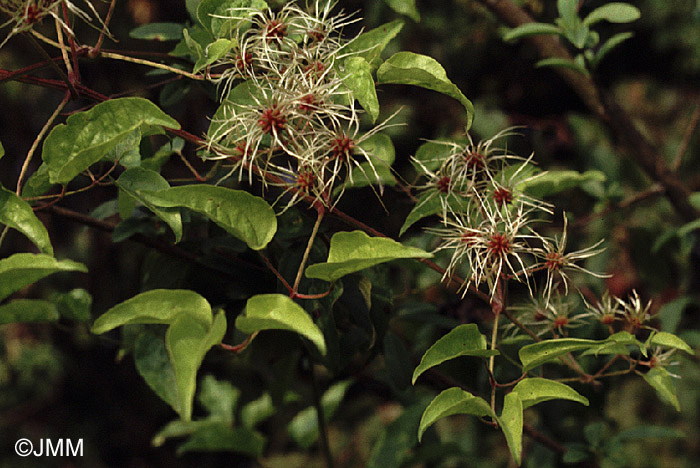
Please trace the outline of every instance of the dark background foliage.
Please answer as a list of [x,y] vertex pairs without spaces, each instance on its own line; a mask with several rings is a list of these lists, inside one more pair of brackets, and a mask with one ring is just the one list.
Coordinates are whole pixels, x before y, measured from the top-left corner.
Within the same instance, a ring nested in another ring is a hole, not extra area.
[[[537,54],[529,42],[505,43],[499,38],[500,23],[477,2],[466,0],[417,1],[421,22],[407,22],[394,47],[434,56],[477,109],[473,134],[487,138],[508,125],[520,125],[522,136],[509,141],[518,154],[535,153],[535,161],[544,168],[598,169],[608,176],[603,188],[569,191],[556,200],[558,211],[567,210],[576,221],[571,232],[575,244],[605,237],[607,250],[589,266],[612,277],[588,285],[598,292],[604,286],[623,297],[635,287],[645,299],[654,298],[655,310],[683,294],[696,298],[700,289],[700,248],[693,238],[658,243],[680,223],[669,204],[637,166],[622,158],[605,130],[554,69],[533,67]],[[92,336],[84,325],[64,321],[56,325],[0,325],[0,467],[135,467],[255,466],[255,462],[233,454],[175,454],[175,443],[154,449],[150,439],[175,414],[141,380],[130,357],[118,360],[116,339]],[[611,90],[642,132],[659,145],[672,162],[700,103],[700,4],[693,0],[639,0],[643,18],[631,26],[636,35],[606,58],[596,78],[602,87]],[[58,275],[20,292],[27,297],[41,297],[81,286],[93,295],[92,316],[136,294],[145,285],[150,288],[185,284],[232,311],[240,310],[248,292],[275,289],[275,280],[259,268],[257,259],[226,259],[212,245],[206,258],[227,272],[229,278],[129,241],[113,243],[109,233],[41,212],[59,256],[86,263],[89,275]],[[683,414],[672,413],[640,379],[612,380],[585,390],[594,410],[549,404],[531,424],[544,426],[560,443],[575,443],[643,424],[663,425],[685,431],[686,439],[633,442],[621,448],[633,467],[692,467],[700,455],[700,376],[696,361],[686,360],[679,371],[685,378],[678,384]],[[406,390],[400,385],[404,376],[390,375],[396,352],[362,357],[344,372],[355,379],[331,427],[331,443],[340,452],[338,466],[364,466],[383,427],[398,416]],[[141,95],[158,103],[192,134],[203,134],[216,107],[214,86],[177,80],[162,85],[163,75],[146,74],[147,67],[102,59],[80,61],[83,84],[108,96]],[[459,134],[465,125],[459,104],[447,97],[416,88],[393,87],[379,90],[383,116],[402,106],[398,120],[406,124],[389,130],[397,150],[397,170],[410,178],[408,158],[423,140]],[[12,81],[0,84],[0,137],[7,154],[0,162],[0,183],[11,188],[31,143],[62,96],[59,91]],[[249,400],[264,386],[279,392],[305,369],[287,368],[288,376],[274,371],[286,359],[285,336],[260,337],[244,362],[219,349],[212,350],[201,372],[232,380]],[[119,0],[110,29],[119,42],[107,42],[108,49],[168,52],[173,43],[153,43],[129,38],[129,31],[142,23],[189,21],[184,2],[169,0]],[[507,450],[486,427],[469,418],[455,418],[446,423],[455,433],[455,453],[471,453],[471,459],[445,457],[419,452],[406,466],[508,466]],[[399,271],[378,275],[377,285],[416,284],[429,309],[453,321],[479,321],[483,312],[473,299],[458,300],[436,284],[437,276],[406,262]],[[401,194],[387,189],[383,208],[369,189],[351,192],[341,203],[344,211],[394,237],[412,205]],[[84,438],[85,456],[81,459],[22,460],[13,455],[13,444],[19,438]],[[264,426],[269,439],[267,466],[320,466],[320,458],[304,456],[284,433],[284,426],[298,408],[291,407]],[[441,328],[404,321],[389,327],[409,345],[409,358],[415,361]],[[351,0],[338,3],[347,11],[359,11],[367,29],[397,18],[384,2]],[[21,37],[15,37],[0,52],[0,68],[14,70],[39,61],[32,47]],[[700,191],[700,139],[697,132],[691,134],[680,171],[693,192]],[[67,199],[62,205],[87,214],[116,195],[113,186]],[[700,345],[699,308],[691,305],[684,310],[680,323],[692,345]],[[532,441],[528,466],[562,466],[551,449]],[[523,0],[518,2],[543,22],[555,16],[554,1]],[[11,232],[0,249],[2,256],[33,249],[21,235]],[[280,222],[301,220],[302,230],[309,229],[313,218],[302,210],[292,212]],[[92,43],[98,32],[83,26],[78,35],[84,43]],[[187,177],[180,163],[165,168],[168,177]],[[187,145],[184,154],[193,162],[196,148]],[[304,245],[286,244],[292,254],[299,254]],[[89,104],[80,100],[68,107],[71,112]],[[604,2],[584,1],[585,9]],[[418,225],[409,234],[420,236]]]

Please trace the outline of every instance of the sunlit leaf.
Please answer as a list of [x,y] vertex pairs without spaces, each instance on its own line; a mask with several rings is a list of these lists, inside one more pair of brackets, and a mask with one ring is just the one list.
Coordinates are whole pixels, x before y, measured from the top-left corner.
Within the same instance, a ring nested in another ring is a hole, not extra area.
[[332,236],[327,262],[311,265],[306,270],[306,277],[333,281],[345,275],[371,267],[375,265],[396,259],[407,258],[429,258],[433,255],[417,248],[405,246],[389,238],[371,237],[361,231],[339,232]]
[[178,397],[179,414],[182,419],[187,420],[191,419],[192,407],[196,386],[196,374],[207,351],[213,346],[220,343],[226,331],[226,320],[224,311],[220,311],[213,320],[209,327],[194,316],[189,314],[180,314],[169,327],[166,333],[166,347],[173,367]]
[[250,194],[244,191],[230,189],[224,187],[200,184],[174,187],[156,192],[148,192],[148,201],[156,206],[169,208],[184,207],[202,214],[235,237],[245,242],[251,249],[259,250],[265,247],[273,237],[277,229],[277,221],[274,211],[264,199]]
[[434,398],[425,410],[421,419],[418,432],[418,439],[420,441],[425,430],[440,419],[453,415],[460,414],[467,414],[479,417],[490,416],[495,418],[495,415],[487,402],[481,398],[473,395],[468,392],[456,387],[452,387],[442,392]]
[[55,126],[44,142],[42,157],[48,167],[49,177],[52,183],[65,184],[100,159],[133,131],[145,124],[163,126],[179,130],[179,123],[167,115],[154,104],[146,99],[134,97],[113,99],[98,104],[89,110],[71,115],[64,124]]
[[253,333],[258,331],[271,329],[292,331],[305,337],[314,343],[321,353],[325,355],[326,351],[325,339],[321,331],[304,309],[287,296],[280,294],[262,294],[251,297],[247,302],[244,314],[237,317],[235,324],[238,329],[245,333]]
[[58,260],[51,256],[46,254],[18,253],[0,260],[0,301],[22,288],[54,273],[65,271],[77,271],[86,273],[87,269],[84,265],[70,260]]
[[525,23],[517,27],[511,29],[506,32],[503,37],[503,40],[507,41],[511,41],[535,35],[562,34],[561,28],[553,24],[543,23],[532,23]]
[[194,74],[215,62],[217,60],[226,55],[235,45],[234,41],[227,39],[221,38],[210,44],[204,49],[202,58],[195,63],[193,70]]
[[381,54],[388,44],[400,31],[403,28],[404,22],[400,20],[395,20],[363,33],[343,47],[341,50],[350,54],[358,56],[363,58],[375,68],[375,65],[379,60]]
[[131,197],[144,205],[157,216],[171,227],[175,235],[175,242],[179,242],[182,236],[182,223],[180,214],[177,209],[159,208],[150,201],[149,191],[158,191],[170,188],[169,183],[159,174],[152,170],[136,167],[127,170],[123,172],[117,181],[117,186]]
[[19,197],[14,193],[0,186],[0,223],[17,230],[23,234],[28,238],[43,252],[47,254],[53,255],[53,248],[47,231],[44,225],[39,220],[34,213],[30,205]]
[[585,26],[589,26],[601,21],[606,21],[614,23],[628,23],[636,20],[641,17],[641,13],[639,9],[627,3],[617,2],[611,2],[595,9],[582,21]]
[[570,387],[560,382],[542,378],[526,378],[521,381],[513,388],[513,392],[517,392],[522,402],[523,410],[538,403],[554,399],[564,399],[578,402],[586,406],[589,404],[588,399],[581,395]]
[[364,58],[357,56],[351,56],[344,61],[344,72],[343,83],[347,88],[351,90],[354,97],[371,118],[372,122],[375,122],[379,114],[379,103],[376,92],[374,80],[371,71],[371,66]]
[[397,52],[380,66],[377,72],[377,79],[379,84],[402,84],[413,85],[436,91],[454,98],[460,101],[467,111],[467,130],[470,126],[474,113],[473,105],[449,79],[443,67],[434,58],[410,52]]
[[680,413],[680,404],[678,400],[675,387],[672,376],[670,374],[664,367],[656,366],[643,375],[644,380],[655,389],[660,398],[664,401],[670,404]]
[[514,459],[517,465],[520,466],[521,462],[523,422],[523,406],[519,394],[514,392],[505,395],[502,413],[498,420]]
[[275,414],[275,408],[271,397],[269,393],[264,393],[261,397],[246,404],[241,410],[241,422],[244,426],[252,429],[258,424]]
[[523,371],[527,371],[561,356],[571,352],[589,349],[600,345],[602,341],[572,338],[562,338],[542,341],[525,346],[519,350],[519,356],[523,366]]
[[689,354],[694,355],[694,351],[692,349],[684,340],[677,336],[673,334],[666,332],[657,332],[652,336],[650,343],[653,345],[655,345],[679,349],[688,353]]
[[101,334],[120,326],[128,324],[171,324],[181,315],[188,315],[208,329],[212,322],[212,310],[208,302],[201,296],[193,291],[187,290],[163,289],[157,289],[142,293],[113,307],[95,321],[92,327],[92,333]]
[[606,178],[601,171],[588,171],[581,173],[577,171],[569,170],[563,170],[561,171],[549,171],[529,180],[522,182],[516,186],[516,190],[524,192],[529,195],[536,198],[540,198],[552,195],[584,184],[593,181],[605,182]]
[[500,354],[497,350],[488,350],[486,338],[480,333],[477,324],[464,324],[454,328],[448,333],[434,343],[424,354],[412,377],[412,383],[414,384],[419,376],[428,369],[448,360],[461,356],[468,356],[487,357]]

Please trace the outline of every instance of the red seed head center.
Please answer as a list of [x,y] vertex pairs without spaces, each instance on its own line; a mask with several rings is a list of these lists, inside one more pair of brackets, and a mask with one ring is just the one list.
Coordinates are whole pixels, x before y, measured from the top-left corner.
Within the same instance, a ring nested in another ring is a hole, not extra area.
[[444,176],[439,179],[436,183],[437,188],[440,193],[447,193],[450,191],[451,183],[451,178],[448,176]]
[[504,234],[498,233],[494,233],[489,239],[487,243],[487,250],[491,255],[500,257],[504,256],[510,252],[511,248],[511,242],[509,238]]
[[493,198],[495,202],[498,206],[503,206],[509,203],[513,200],[513,194],[511,190],[504,187],[500,187],[495,190],[493,194]]
[[558,252],[548,252],[545,257],[545,267],[551,271],[560,269],[563,266],[564,262],[562,255]]
[[286,119],[279,108],[276,105],[263,110],[258,120],[258,123],[261,127],[263,132],[269,134],[274,132],[275,133],[279,132],[284,129],[286,123]]
[[350,157],[355,148],[355,143],[353,139],[346,135],[341,135],[341,136],[334,138],[331,143],[331,151],[334,158],[344,158],[346,159]]

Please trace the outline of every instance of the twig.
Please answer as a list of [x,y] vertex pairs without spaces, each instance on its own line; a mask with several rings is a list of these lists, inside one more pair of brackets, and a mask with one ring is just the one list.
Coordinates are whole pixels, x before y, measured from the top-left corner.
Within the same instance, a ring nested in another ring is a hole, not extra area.
[[101,57],[124,61],[161,69],[195,80],[205,80],[205,76],[198,75],[164,64],[143,59],[128,56],[116,53],[103,51],[97,55]]
[[19,175],[16,186],[16,193],[19,197],[21,193],[22,183],[30,164],[33,155],[44,136],[53,123],[70,99],[70,95],[66,93],[66,95],[46,122],[33,142],[26,156]]
[[29,34],[25,34],[25,37],[29,40],[32,45],[46,60],[53,70],[59,75],[61,79],[67,86],[70,93],[72,97],[77,98],[78,94],[73,84],[69,78],[58,66],[43,48],[36,40],[33,36]]
[[314,242],[316,236],[325,212],[325,208],[319,204],[320,205],[316,205],[317,213],[317,218],[308,241],[307,246],[305,250],[300,264],[297,273],[290,295],[293,299],[297,295],[299,283],[300,283],[304,269]]
[[101,31],[98,39],[95,46],[90,52],[91,55],[96,54],[100,52],[103,41],[108,28],[109,23],[113,14],[114,9],[116,1],[115,0],[111,0],[110,6],[104,22],[103,27]]
[[700,103],[697,104],[686,129],[683,139],[676,153],[671,167],[674,172],[678,171],[681,165],[683,157],[689,146],[693,134],[700,121]]

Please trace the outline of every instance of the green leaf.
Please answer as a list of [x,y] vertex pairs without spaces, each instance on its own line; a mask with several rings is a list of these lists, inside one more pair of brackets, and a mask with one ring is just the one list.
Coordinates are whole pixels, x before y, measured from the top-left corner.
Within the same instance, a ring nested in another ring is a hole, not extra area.
[[5,154],[5,150],[2,144],[2,142],[0,142],[0,158],[2,158]]
[[661,322],[662,329],[669,333],[675,333],[681,321],[684,310],[691,304],[696,304],[697,302],[691,295],[686,295],[677,298],[670,302],[663,305],[657,315],[658,318]]
[[236,327],[244,333],[253,333],[258,331],[271,329],[292,331],[301,335],[313,342],[322,354],[326,355],[326,347],[323,334],[303,308],[287,296],[279,294],[262,294],[251,297],[247,302],[244,314],[238,316],[235,323]]
[[505,396],[503,409],[498,421],[505,436],[512,455],[517,465],[520,466],[521,462],[523,423],[523,405],[518,393],[512,392]]
[[160,398],[173,408],[178,413],[180,413],[180,404],[178,397],[174,371],[166,347],[164,339],[148,331],[144,331],[138,335],[135,342],[133,354],[136,368],[138,372],[147,384],[156,394]]
[[547,67],[556,67],[567,68],[581,73],[586,76],[590,75],[589,71],[583,66],[571,60],[562,58],[549,58],[538,61],[534,66],[538,68]]
[[178,397],[179,416],[186,421],[191,419],[192,406],[196,387],[196,374],[207,351],[213,346],[220,343],[226,331],[226,320],[224,311],[220,311],[213,320],[210,327],[203,323],[194,316],[187,314],[180,314],[169,327],[166,333],[166,347],[173,367]]
[[244,242],[253,250],[259,250],[265,247],[273,237],[277,229],[277,221],[274,211],[266,201],[261,198],[242,191],[211,185],[185,185],[149,193],[149,202],[157,206],[170,208],[177,207],[184,207],[202,214],[231,234]]
[[401,468],[411,457],[411,449],[416,446],[417,440],[415,436],[420,424],[421,417],[427,405],[427,400],[423,399],[404,409],[400,416],[387,426],[381,434],[372,449],[369,460],[367,463],[367,468]]
[[611,2],[592,11],[583,21],[584,26],[589,26],[601,21],[606,21],[614,23],[628,23],[636,20],[641,17],[641,13],[639,9],[629,4],[620,2]]
[[694,351],[692,349],[684,340],[677,336],[673,334],[666,332],[658,332],[653,335],[650,341],[651,345],[655,345],[679,349],[686,352],[691,355],[694,355]]
[[388,135],[381,133],[377,133],[363,141],[359,145],[363,150],[367,152],[371,159],[372,165],[368,162],[361,163],[359,167],[353,167],[351,175],[346,181],[346,188],[357,188],[380,183],[385,186],[392,186],[396,184],[396,179],[391,170],[391,166],[395,159],[395,149],[392,140]]
[[555,194],[594,181],[603,182],[607,179],[602,172],[593,170],[581,173],[577,171],[569,170],[563,170],[561,171],[550,171],[540,174],[529,180],[522,182],[516,186],[516,190],[521,191],[535,198],[541,198]]
[[420,15],[416,7],[415,0],[384,0],[393,10],[400,14],[406,15],[412,19],[416,22],[420,22]]
[[92,297],[86,289],[77,288],[67,293],[61,294],[56,297],[53,302],[55,303],[61,317],[82,322],[89,322],[91,318]]
[[[319,435],[317,411],[315,407],[308,407],[296,415],[288,425],[287,428],[291,436],[300,447],[304,449],[308,449],[317,440]],[[351,380],[345,380],[332,385],[323,395],[321,399],[321,404],[323,408],[324,419],[328,422],[333,417],[352,382]]]
[[[201,24],[211,32],[217,38],[229,34],[234,29],[241,26],[241,23],[246,19],[240,18],[245,16],[249,17],[253,15],[255,10],[262,11],[266,10],[268,6],[264,0],[203,0],[198,6],[196,15]],[[228,16],[226,15],[236,16],[236,18],[221,18],[216,16]]]
[[48,167],[50,182],[64,184],[69,182],[81,172],[100,159],[133,131],[145,124],[163,126],[179,130],[179,123],[160,110],[156,105],[143,98],[129,97],[110,100],[99,104],[89,110],[71,115],[65,124],[57,125],[44,141],[42,157]]
[[418,432],[418,440],[420,441],[425,430],[440,419],[457,414],[467,414],[479,417],[490,416],[495,418],[495,415],[487,402],[481,398],[473,395],[457,387],[452,387],[442,392],[434,398],[425,410],[421,419]]
[[507,31],[503,36],[503,41],[511,41],[535,35],[552,34],[562,34],[562,29],[553,24],[530,22],[532,23],[526,23]]
[[635,35],[630,32],[625,32],[616,34],[610,38],[604,43],[600,47],[595,54],[592,64],[594,67],[598,65],[607,54],[617,46],[623,42],[633,37]]
[[188,441],[178,447],[177,454],[181,455],[188,452],[220,452],[224,451],[241,453],[256,458],[262,456],[265,443],[265,438],[260,434],[247,428],[241,427],[237,427],[233,428],[221,423],[212,422],[208,422],[199,427],[191,435]]
[[355,56],[351,56],[344,61],[344,69],[343,84],[352,91],[352,95],[356,99],[371,118],[374,124],[379,114],[379,103],[376,92],[375,85],[371,70],[371,66],[363,57]]
[[48,166],[43,162],[36,171],[26,181],[22,188],[21,194],[23,198],[27,198],[44,195],[49,191],[54,184],[52,184],[49,178]]
[[685,438],[687,434],[677,429],[668,427],[658,426],[643,425],[624,430],[613,437],[613,442],[623,442],[650,439],[672,439]]
[[256,425],[274,415],[275,409],[272,399],[269,393],[264,393],[261,397],[244,405],[241,411],[241,423],[246,427],[253,429]]
[[428,369],[448,360],[461,356],[468,356],[487,357],[500,354],[497,350],[488,350],[485,336],[480,333],[477,324],[464,324],[456,327],[444,336],[435,342],[424,354],[412,377],[412,383],[414,384],[419,376]]
[[70,260],[58,260],[51,256],[44,254],[18,253],[0,260],[0,300],[4,299],[13,293],[26,286],[54,273],[65,271],[77,271],[86,273],[87,269],[84,265]]
[[378,84],[402,84],[413,85],[436,91],[454,98],[460,101],[467,111],[467,130],[471,125],[474,113],[473,105],[449,79],[443,67],[434,59],[430,57],[410,52],[397,52],[380,66],[377,72]]
[[204,49],[202,57],[194,64],[193,73],[196,73],[210,65],[228,53],[235,45],[234,41],[227,39],[221,38],[210,44]]
[[140,147],[140,142],[142,138],[142,133],[140,128],[137,128],[123,138],[111,149],[104,156],[105,159],[119,164],[125,168],[139,167],[141,162]]
[[135,39],[162,41],[180,40],[183,36],[183,30],[186,26],[181,23],[149,23],[138,27],[130,31],[129,36]]
[[413,224],[426,217],[443,212],[444,206],[448,206],[456,210],[466,210],[470,202],[468,198],[457,195],[445,195],[433,190],[428,190],[419,196],[417,203],[407,216],[399,232],[399,236],[402,236]]
[[675,387],[671,375],[664,367],[656,366],[643,375],[644,380],[655,389],[660,398],[670,404],[680,413],[680,404],[677,397]]
[[17,299],[6,304],[0,305],[0,325],[12,323],[41,322],[54,322],[58,320],[59,316],[56,306],[52,303],[44,300],[24,299]]
[[571,24],[575,22],[577,18],[577,0],[557,0],[557,6],[559,15],[566,23]]
[[205,407],[209,414],[207,419],[220,421],[228,425],[232,425],[234,420],[234,410],[241,392],[229,382],[225,381],[219,381],[213,375],[208,375],[202,380],[198,396],[198,401]]
[[139,294],[113,307],[95,321],[91,330],[94,334],[101,334],[120,326],[131,324],[173,324],[180,315],[188,315],[201,324],[206,330],[212,324],[212,310],[208,302],[201,296],[193,291],[187,290],[165,289],[156,289]]
[[573,338],[563,338],[559,339],[547,340],[527,345],[519,350],[519,356],[523,366],[523,371],[528,371],[538,366],[570,352],[578,351],[593,348],[600,345],[601,341]]
[[[454,150],[454,142],[448,141],[427,141],[417,148],[415,155],[415,159],[419,161],[425,168],[431,171],[437,170],[447,158],[451,155]],[[416,166],[416,170],[422,173],[424,172],[421,166],[413,164]]]
[[564,399],[578,402],[586,406],[590,405],[588,399],[581,395],[570,387],[562,383],[547,379],[541,378],[527,378],[522,380],[514,387],[513,392],[517,392],[522,402],[523,410],[538,403],[554,399]]
[[0,223],[17,230],[23,234],[28,238],[43,252],[47,254],[53,255],[53,248],[47,231],[44,225],[39,220],[34,213],[30,205],[19,197],[14,193],[0,186]]
[[342,48],[342,52],[351,55],[362,57],[376,69],[375,65],[380,59],[381,54],[388,44],[400,31],[405,23],[399,19],[362,33]]
[[371,237],[361,231],[339,232],[332,236],[327,262],[311,265],[306,270],[306,277],[321,279],[332,282],[344,276],[391,260],[403,258],[429,258],[433,255],[417,248],[405,246],[389,238]]
[[180,213],[176,209],[160,208],[150,201],[151,191],[158,191],[170,188],[169,183],[159,174],[152,170],[136,167],[124,171],[116,182],[117,186],[132,198],[141,203],[151,211],[159,218],[169,225],[175,235],[175,242],[180,242],[182,235],[182,223]]

